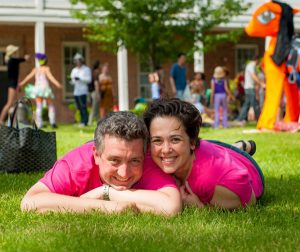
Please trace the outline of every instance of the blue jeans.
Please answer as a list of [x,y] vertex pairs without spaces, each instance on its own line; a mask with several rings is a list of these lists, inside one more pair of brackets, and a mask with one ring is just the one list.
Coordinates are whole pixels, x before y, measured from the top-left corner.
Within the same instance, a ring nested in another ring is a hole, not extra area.
[[252,107],[253,107],[255,113],[255,117],[257,121],[259,117],[259,106],[257,101],[256,98],[255,90],[253,89],[245,89],[245,101],[243,105],[240,113],[237,119],[239,121],[247,120],[248,112],[251,106]]
[[176,93],[176,97],[180,99],[180,100],[184,100],[184,90],[177,90]]
[[76,105],[80,112],[81,122],[82,123],[85,125],[89,124],[88,123],[88,119],[87,102],[87,95],[83,95],[79,96],[74,96]]

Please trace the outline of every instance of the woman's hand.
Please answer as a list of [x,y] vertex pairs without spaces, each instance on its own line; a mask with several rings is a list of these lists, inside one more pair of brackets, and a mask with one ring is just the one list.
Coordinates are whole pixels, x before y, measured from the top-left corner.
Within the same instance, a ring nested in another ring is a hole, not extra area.
[[187,181],[186,180],[185,185],[181,186],[180,189],[181,197],[184,205],[189,206],[196,206],[200,208],[204,207],[204,204],[201,202],[196,194],[194,194],[189,185]]

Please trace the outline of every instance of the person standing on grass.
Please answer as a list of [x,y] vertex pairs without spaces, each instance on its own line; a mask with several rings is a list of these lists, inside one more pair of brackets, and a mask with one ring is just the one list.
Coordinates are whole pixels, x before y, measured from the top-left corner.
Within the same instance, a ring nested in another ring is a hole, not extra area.
[[236,120],[237,123],[241,126],[243,126],[247,120],[248,114],[250,108],[251,106],[254,110],[256,120],[258,120],[260,112],[259,111],[259,106],[258,102],[256,98],[256,93],[255,89],[256,83],[261,86],[264,86],[264,82],[260,81],[256,73],[256,68],[259,59],[257,55],[253,57],[253,59],[246,65],[245,72],[245,80],[244,84],[245,96],[245,100],[242,106],[241,112],[240,113]]
[[20,208],[24,211],[34,211],[43,212],[47,211],[64,212],[85,212],[95,210],[107,213],[120,212],[128,208],[134,208],[142,212],[150,212],[161,215],[171,216],[175,215],[181,211],[181,203],[180,194],[175,181],[170,175],[164,174],[152,160],[150,154],[146,151],[147,147],[148,132],[143,121],[131,112],[122,111],[108,114],[104,119],[100,120],[95,131],[95,136],[94,140],[72,150],[55,163],[52,169],[47,172],[41,180],[31,187],[22,200]]
[[165,89],[163,83],[163,70],[161,66],[157,66],[156,68],[155,66],[155,71],[150,73],[149,72],[148,79],[151,86],[151,96],[152,100],[159,99],[165,95]]
[[30,56],[28,55],[27,54],[20,58],[16,57],[16,53],[19,49],[19,47],[12,45],[8,45],[6,48],[5,61],[7,65],[8,88],[8,93],[7,102],[3,108],[0,115],[0,125],[4,123],[10,108],[13,107],[14,104],[16,100],[17,95],[17,91],[16,90],[18,85],[19,71],[19,64],[21,63],[29,60]]
[[43,127],[42,111],[43,107],[43,101],[45,100],[47,104],[48,108],[48,115],[51,127],[53,128],[57,128],[55,117],[55,108],[53,100],[54,99],[54,95],[49,83],[50,80],[57,88],[61,89],[62,85],[54,78],[49,67],[47,64],[48,59],[46,54],[42,53],[36,53],[35,56],[39,63],[39,67],[33,68],[31,72],[25,77],[23,81],[21,81],[19,86],[21,87],[27,84],[28,81],[34,77],[35,77],[35,81],[34,92],[33,96],[35,97],[36,105],[36,111],[37,125],[39,128]]
[[[255,151],[254,142],[250,141],[242,141],[235,144],[238,147],[215,141],[199,140],[199,133],[202,121],[199,111],[190,103],[173,98],[168,100],[158,100],[151,102],[144,114],[144,121],[150,133],[150,146],[152,159],[165,173],[174,175],[180,185],[181,196],[184,204],[197,206],[201,208],[206,205],[227,209],[235,209],[249,205],[254,205],[259,198],[263,195],[264,187],[264,178],[261,170],[256,162],[249,154],[253,155]],[[239,149],[240,148],[246,150],[249,148],[247,152]]]
[[100,61],[98,59],[94,64],[92,70],[92,80],[90,84],[89,85],[89,91],[91,92],[92,106],[91,112],[89,116],[89,125],[92,125],[93,121],[94,118],[97,123],[99,119],[99,113],[100,101],[101,95],[99,89],[99,84],[98,80],[100,72],[100,68],[99,70],[100,65]]
[[113,83],[111,75],[109,73],[109,65],[108,63],[104,63],[101,69],[101,72],[98,79],[99,91],[101,93],[100,112],[100,117],[103,118],[107,113],[113,109],[114,103],[115,98],[113,90]]
[[187,83],[185,63],[186,59],[186,57],[184,53],[179,53],[177,59],[177,63],[173,64],[171,69],[170,78],[170,82],[173,96],[183,100],[184,98],[184,91],[186,87]]
[[87,105],[88,85],[92,79],[91,69],[84,64],[84,59],[82,55],[78,53],[77,52],[73,58],[73,59],[76,66],[72,69],[71,74],[71,84],[74,85],[74,92],[73,92],[76,105],[77,108],[80,112],[80,116],[81,120],[80,127],[84,127],[88,125],[88,116]]
[[232,96],[229,89],[228,82],[226,76],[226,74],[223,67],[219,66],[217,66],[214,70],[213,79],[212,77],[211,84],[211,100],[210,104],[214,105],[215,118],[214,123],[214,128],[219,128],[220,114],[220,108],[222,108],[222,122],[223,128],[227,128],[228,126],[228,108],[227,97],[232,98]]

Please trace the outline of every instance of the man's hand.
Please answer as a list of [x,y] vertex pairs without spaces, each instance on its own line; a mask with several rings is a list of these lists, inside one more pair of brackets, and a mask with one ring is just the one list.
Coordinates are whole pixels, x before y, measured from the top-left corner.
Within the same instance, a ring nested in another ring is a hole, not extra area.
[[86,193],[81,195],[80,197],[82,198],[97,199],[101,199],[102,201],[103,197],[103,186],[99,186],[101,187],[98,187]]
[[194,194],[189,185],[187,181],[186,181],[185,185],[181,186],[180,189],[181,197],[184,205],[189,206],[196,206],[200,208],[204,207],[204,204],[201,202],[196,194]]

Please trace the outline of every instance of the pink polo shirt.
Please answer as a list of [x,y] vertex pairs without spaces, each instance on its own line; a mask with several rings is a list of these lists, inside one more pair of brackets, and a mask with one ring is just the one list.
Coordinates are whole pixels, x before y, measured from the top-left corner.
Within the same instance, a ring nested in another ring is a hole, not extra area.
[[[48,171],[40,181],[47,186],[50,190],[52,192],[65,195],[75,196],[79,196],[89,191],[102,185],[102,182],[99,175],[99,168],[95,163],[93,156],[93,150],[94,142],[90,142],[76,148],[68,153],[54,164],[53,168]],[[159,168],[152,160],[148,152],[144,161],[144,167],[142,177],[132,188],[136,189],[155,190],[165,187],[176,187],[177,189],[176,183],[173,177],[162,172]]]
[[257,169],[251,161],[243,155],[225,147],[207,141],[201,140],[200,145],[195,151],[195,161],[194,159],[192,170],[187,180],[193,192],[198,196],[201,201],[206,204],[210,202],[213,196],[215,188],[217,185],[225,187],[237,194],[240,198],[242,204],[244,207],[251,198],[252,189],[257,199],[263,194],[263,184],[261,176]]

